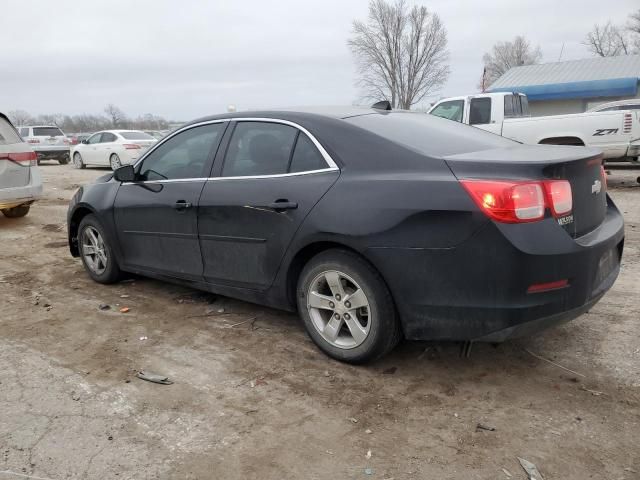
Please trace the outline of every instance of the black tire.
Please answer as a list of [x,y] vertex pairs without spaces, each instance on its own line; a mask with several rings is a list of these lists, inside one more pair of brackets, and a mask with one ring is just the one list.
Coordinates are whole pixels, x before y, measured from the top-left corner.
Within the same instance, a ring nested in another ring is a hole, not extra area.
[[[79,253],[86,271],[93,280],[99,283],[106,284],[110,284],[115,283],[122,279],[123,275],[120,269],[108,239],[105,235],[103,227],[95,215],[89,214],[84,217],[80,223],[78,231],[78,241]],[[83,250],[83,243],[82,241],[84,233],[88,226],[98,231],[102,239],[104,246],[104,252],[107,258],[107,265],[103,272],[97,274],[87,263]]]
[[70,159],[69,155],[64,157],[58,158],[58,161],[60,165],[65,165],[69,163]]
[[21,205],[13,208],[3,209],[2,212],[6,218],[18,218],[26,216],[30,210],[30,205]]
[[[296,291],[298,311],[304,323],[307,332],[316,345],[330,357],[348,363],[359,364],[376,360],[391,351],[401,340],[401,332],[392,296],[382,277],[368,262],[358,255],[347,250],[333,249],[322,252],[311,259],[304,267],[299,277]],[[363,343],[351,348],[343,348],[333,345],[324,339],[314,324],[307,306],[307,295],[314,280],[325,271],[336,271],[346,274],[354,280],[364,292],[369,303],[370,321],[369,331]]]
[[74,161],[73,163],[75,168],[80,169],[84,169],[87,167],[86,166],[83,161],[82,158],[81,154],[79,152],[75,152],[73,156]]

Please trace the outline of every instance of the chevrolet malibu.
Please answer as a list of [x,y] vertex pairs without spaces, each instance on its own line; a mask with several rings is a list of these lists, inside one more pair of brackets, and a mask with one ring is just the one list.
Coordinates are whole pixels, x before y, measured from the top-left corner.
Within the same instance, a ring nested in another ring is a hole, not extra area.
[[523,145],[483,131],[421,113],[370,109],[234,113],[209,117],[187,124],[155,145],[134,164],[125,166],[76,192],[68,210],[68,237],[72,256],[80,257],[88,274],[99,283],[115,283],[127,271],[298,313],[311,339],[328,355],[351,364],[372,361],[390,351],[402,338],[499,342],[575,318],[591,308],[613,284],[619,272],[624,237],[622,216],[607,194],[601,154],[596,150],[575,147]]

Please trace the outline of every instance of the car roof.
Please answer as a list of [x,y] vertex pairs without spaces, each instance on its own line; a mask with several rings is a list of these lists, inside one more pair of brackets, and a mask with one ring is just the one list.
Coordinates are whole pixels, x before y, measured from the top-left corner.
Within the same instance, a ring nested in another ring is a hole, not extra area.
[[[388,111],[364,107],[321,106],[316,107],[286,107],[270,110],[260,110],[233,112],[225,113],[204,117],[185,123],[183,127],[198,123],[214,120],[241,118],[273,118],[283,120],[295,121],[304,118],[310,120],[314,118],[329,118],[339,120],[356,116],[388,113]],[[402,110],[395,110],[396,113]]]
[[60,127],[56,125],[24,125],[19,128],[56,128],[60,129]]

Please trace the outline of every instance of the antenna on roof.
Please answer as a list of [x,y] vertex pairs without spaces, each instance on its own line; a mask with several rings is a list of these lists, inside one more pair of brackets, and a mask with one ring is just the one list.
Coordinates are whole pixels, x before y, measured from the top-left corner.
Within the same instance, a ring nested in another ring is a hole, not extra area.
[[386,110],[388,111],[392,110],[392,106],[388,100],[384,100],[375,103],[370,107],[374,109]]

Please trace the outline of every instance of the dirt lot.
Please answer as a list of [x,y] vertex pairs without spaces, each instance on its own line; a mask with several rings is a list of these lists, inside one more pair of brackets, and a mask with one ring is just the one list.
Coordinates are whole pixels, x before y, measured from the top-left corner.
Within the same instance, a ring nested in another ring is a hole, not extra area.
[[[0,478],[167,479],[336,479],[351,478],[490,479],[527,478],[516,460],[520,456],[536,464],[546,479],[640,479],[640,186],[635,181],[638,169],[618,169],[610,177],[611,194],[626,216],[626,247],[620,278],[614,287],[592,311],[570,324],[529,339],[495,346],[475,345],[470,358],[459,358],[459,344],[405,343],[384,360],[368,367],[352,367],[329,360],[314,347],[293,315],[145,279],[105,287],[89,280],[78,259],[71,258],[66,247],[65,215],[68,201],[78,186],[106,172],[43,164],[46,195],[23,220],[0,219]],[[176,383],[167,387],[136,379],[135,375],[141,368],[169,375]],[[534,353],[578,373],[570,373],[530,354]],[[477,430],[477,423],[495,427],[495,431]],[[111,310],[100,311],[100,304],[110,304]]]

